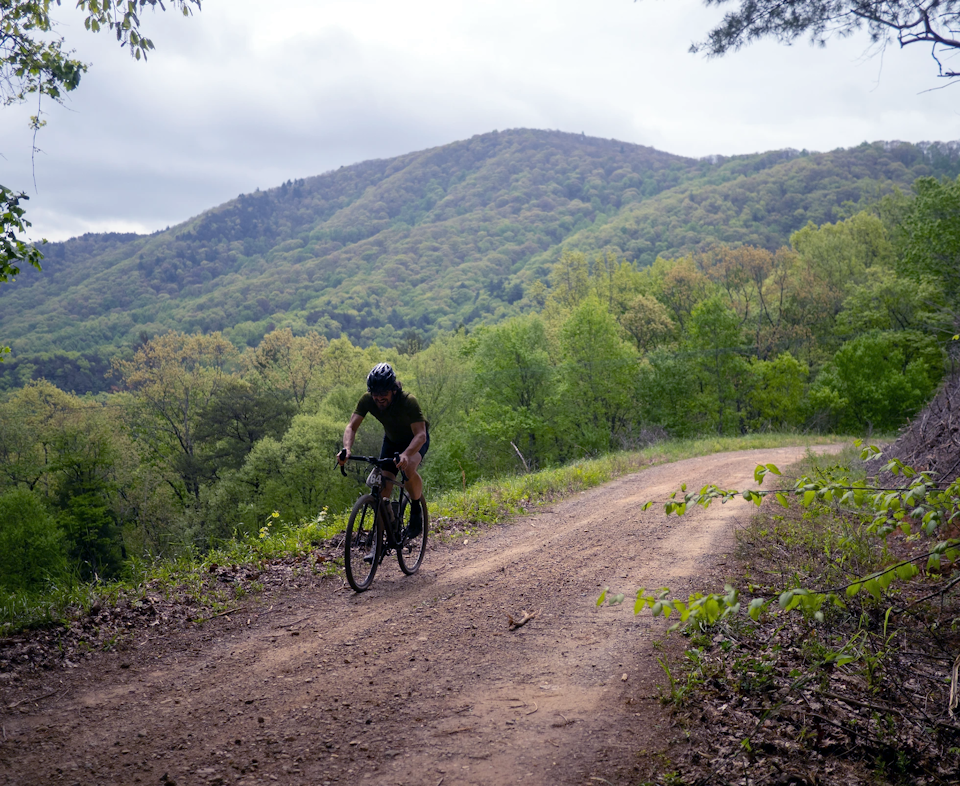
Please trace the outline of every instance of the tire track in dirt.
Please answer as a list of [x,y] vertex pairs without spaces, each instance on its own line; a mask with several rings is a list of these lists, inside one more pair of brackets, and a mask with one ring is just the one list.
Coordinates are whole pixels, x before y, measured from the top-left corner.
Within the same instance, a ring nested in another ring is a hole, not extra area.
[[[418,575],[404,578],[395,564],[384,563],[369,591],[359,596],[326,579],[309,588],[262,598],[263,606],[211,621],[198,630],[139,640],[125,652],[101,654],[79,668],[3,690],[3,707],[54,684],[55,698],[3,710],[0,783],[21,786],[52,783],[303,784],[529,784],[636,783],[639,750],[662,748],[665,716],[656,699],[661,674],[655,642],[663,637],[664,623],[622,608],[595,608],[602,587],[625,591],[669,585],[676,595],[722,586],[736,518],[750,516],[754,506],[740,501],[667,519],[659,506],[640,512],[647,499],[663,501],[685,481],[693,489],[712,481],[731,488],[751,487],[756,463],[788,464],[804,455],[801,447],[712,455],[648,469],[451,545],[434,545]],[[506,615],[523,611],[540,612],[525,627],[508,632]]]

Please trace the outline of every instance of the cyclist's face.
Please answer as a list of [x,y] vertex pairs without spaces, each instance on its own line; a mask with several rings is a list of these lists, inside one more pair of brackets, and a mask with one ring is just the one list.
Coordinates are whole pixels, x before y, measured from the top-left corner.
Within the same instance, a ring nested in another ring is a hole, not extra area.
[[390,405],[394,391],[382,391],[380,392],[375,392],[371,394],[375,402],[380,409],[384,409]]

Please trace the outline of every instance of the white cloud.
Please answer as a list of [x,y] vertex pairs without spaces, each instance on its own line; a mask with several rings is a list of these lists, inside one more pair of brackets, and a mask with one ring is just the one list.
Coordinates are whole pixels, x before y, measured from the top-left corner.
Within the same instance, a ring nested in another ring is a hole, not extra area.
[[588,3],[583,0],[497,0],[463,4],[437,0],[392,3],[381,0],[276,0],[268,5],[250,0],[209,0],[192,20],[169,13],[147,14],[144,26],[158,47],[147,64],[136,63],[108,36],[86,34],[75,11],[64,7],[62,33],[92,67],[66,108],[47,105],[49,125],[40,133],[34,193],[27,119],[34,107],[5,108],[0,115],[0,183],[30,192],[29,214],[37,234],[59,240],[85,230],[128,229],[151,231],[183,220],[239,194],[368,159],[399,155],[498,129],[519,127],[552,128],[649,145],[680,155],[736,154],[788,147],[825,150],[881,139],[944,140],[960,138],[957,88],[922,93],[937,84],[929,54],[916,48],[886,51],[883,58],[861,58],[866,42],[853,38],[816,49],[803,42],[787,48],[766,41],[714,62],[687,53],[691,40],[701,37],[717,14],[693,0]]

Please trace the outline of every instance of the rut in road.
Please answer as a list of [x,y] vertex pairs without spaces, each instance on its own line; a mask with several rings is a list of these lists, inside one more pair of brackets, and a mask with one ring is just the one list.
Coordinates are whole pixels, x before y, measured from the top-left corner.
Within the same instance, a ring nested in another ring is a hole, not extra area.
[[[803,447],[712,455],[648,469],[451,545],[434,545],[419,574],[408,578],[386,560],[369,591],[357,596],[334,580],[260,599],[264,606],[209,622],[200,629],[141,637],[126,651],[99,655],[75,669],[3,690],[3,706],[52,684],[55,697],[3,710],[4,739],[0,744],[0,783],[21,785],[54,783],[389,784],[534,784],[637,783],[639,750],[660,750],[669,734],[657,696],[662,673],[657,661],[665,624],[622,607],[597,609],[595,602],[603,587],[624,591],[668,586],[678,595],[723,587],[736,518],[748,519],[754,506],[741,500],[666,519],[659,504],[641,513],[646,500],[664,500],[684,482],[695,489],[711,481],[730,488],[752,488],[756,463],[790,464],[804,455]],[[537,615],[520,629],[508,630],[508,615],[518,618],[523,610]]]

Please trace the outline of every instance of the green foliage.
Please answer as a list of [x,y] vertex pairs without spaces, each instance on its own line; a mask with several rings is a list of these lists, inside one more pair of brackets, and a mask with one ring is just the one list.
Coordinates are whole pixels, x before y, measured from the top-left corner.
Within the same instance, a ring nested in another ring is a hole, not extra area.
[[[27,243],[20,237],[31,224],[24,217],[25,211],[20,202],[29,198],[23,193],[16,194],[0,183],[0,283],[10,283],[20,272],[22,264],[30,264],[39,271],[41,267],[40,262],[44,257],[36,247]],[[0,55],[6,46],[7,22],[5,16],[2,25],[4,43],[0,49]],[[6,81],[4,73],[5,68],[0,65],[0,85],[5,87]],[[9,347],[0,346],[0,363],[9,351]]]
[[740,322],[735,313],[725,305],[718,295],[699,302],[691,312],[689,322],[689,347],[698,353],[697,375],[701,383],[694,410],[703,414],[707,420],[708,427],[720,434],[746,430],[742,422],[743,400],[752,382],[748,361],[739,353],[743,345]]
[[[813,2],[809,0],[784,5],[776,0],[740,0],[738,7],[728,11],[720,22],[708,32],[706,39],[691,46],[691,52],[703,52],[715,56],[722,56],[751,42],[770,37],[781,43],[791,44],[803,36],[809,36],[811,42],[824,47],[830,36],[846,37],[865,28],[871,42],[883,46],[895,40],[902,46],[923,42],[931,45],[931,56],[941,77],[953,78],[960,76],[959,72],[944,68],[943,62],[959,46],[953,36],[960,14],[960,4],[954,0],[923,0],[916,2],[893,0],[866,9],[859,0],[839,0],[829,3]],[[705,0],[705,5],[726,5],[729,0]]]
[[241,469],[227,478],[218,492],[221,498],[226,497],[231,505],[220,513],[222,523],[217,536],[229,536],[238,522],[242,524],[241,531],[252,532],[270,511],[278,511],[286,521],[310,520],[322,507],[338,511],[351,504],[355,496],[352,489],[345,489],[331,470],[345,422],[322,415],[297,415],[280,441],[269,437],[257,442]]
[[631,345],[620,338],[616,321],[603,304],[592,295],[581,302],[561,326],[560,343],[564,362],[560,369],[559,391],[564,410],[559,418],[566,439],[578,454],[595,454],[609,451],[612,445],[635,424],[636,378],[637,354]]
[[[656,296],[668,309],[671,305],[656,292],[638,289],[622,266],[645,268],[663,257],[687,256],[717,243],[748,245],[774,252],[810,221],[818,225],[845,217],[845,203],[908,187],[919,174],[952,172],[957,162],[948,156],[934,163],[934,148],[870,146],[803,157],[784,153],[708,161],[685,159],[636,146],[557,133],[520,130],[482,136],[422,153],[346,168],[233,200],[182,225],[151,236],[89,235],[45,247],[44,276],[22,275],[17,286],[1,294],[0,333],[26,363],[39,353],[72,351],[108,357],[164,331],[222,332],[238,345],[256,346],[271,331],[288,327],[297,337],[314,330],[330,340],[342,334],[358,345],[398,346],[415,330],[426,345],[442,332],[491,324],[540,308],[547,294],[538,290],[565,251],[582,252],[592,272],[592,289],[619,321],[637,295]],[[781,341],[764,358],[789,350],[807,363],[810,359]]]
[[809,375],[809,367],[795,358],[788,352],[784,352],[771,361],[755,361],[753,368],[756,378],[756,384],[748,395],[751,418],[751,428],[771,428],[775,430],[786,430],[797,427],[804,422],[807,412],[806,387]]
[[555,417],[557,369],[543,319],[537,316],[515,318],[481,333],[471,354],[474,366],[473,381],[476,407],[470,414],[467,425],[468,431],[490,438],[509,466],[516,462],[518,450],[527,469],[535,468],[552,457],[551,422]]
[[37,591],[43,589],[47,582],[61,579],[67,573],[67,564],[64,551],[64,534],[39,495],[25,489],[13,489],[0,494],[0,589],[12,593],[23,591]]
[[[59,27],[50,14],[51,0],[5,0],[0,17],[0,99],[4,105],[24,102],[32,93],[62,102],[66,94],[77,88],[87,65],[70,57],[71,52],[63,50],[64,38],[53,35]],[[153,42],[140,33],[140,15],[148,7],[155,11],[156,0],[78,0],[77,7],[85,14],[84,23],[86,29],[95,33],[105,28],[115,34],[116,39],[137,60],[146,59],[147,52],[154,48]],[[185,16],[189,16],[194,5],[199,9],[201,0],[169,0]],[[35,116],[32,121],[37,128],[44,123]]]
[[945,312],[946,302],[940,282],[927,277],[920,281],[913,281],[902,277],[890,269],[872,269],[864,283],[853,286],[844,300],[836,321],[838,335],[851,336],[871,331],[918,330],[945,337],[950,331],[952,319]]
[[862,335],[844,344],[822,371],[810,392],[810,405],[813,409],[829,412],[833,425],[844,431],[860,429],[890,431],[899,427],[925,404],[933,393],[943,373],[943,354],[933,337],[912,330],[875,332]]
[[[773,495],[781,506],[789,508],[791,496],[803,509],[832,504],[837,510],[852,509],[872,521],[866,531],[883,542],[893,532],[900,531],[908,537],[934,538],[960,520],[960,479],[939,488],[927,473],[919,472],[893,458],[882,469],[910,481],[895,489],[871,487],[863,481],[851,481],[848,467],[840,465],[796,478],[792,488],[770,491],[723,489],[710,483],[697,492],[687,491],[685,486],[673,493],[664,508],[667,514],[685,515],[692,504],[707,508],[715,501],[725,502],[738,496],[759,506],[765,497]],[[960,558],[960,539],[946,536],[927,550],[846,582],[843,586],[817,590],[797,585],[784,588],[773,597],[754,597],[748,607],[749,616],[755,621],[770,608],[774,597],[783,612],[798,611],[818,622],[824,622],[824,608],[828,605],[843,609],[847,600],[863,593],[878,602],[889,602],[893,595],[892,585],[911,581],[923,570],[930,576],[941,576],[940,589],[928,594],[927,599],[947,593],[956,582],[946,571],[955,572]],[[649,607],[655,616],[677,614],[680,620],[672,629],[684,626],[708,627],[741,610],[740,591],[728,585],[723,594],[691,595],[688,601],[669,600],[667,587],[654,595],[638,589],[634,609],[635,615]],[[781,475],[780,471],[773,463],[756,467],[755,478],[760,484],[768,474]],[[624,599],[623,593],[608,597],[606,589],[596,603],[616,605]],[[875,459],[881,455],[878,447],[870,446],[862,451],[863,459]],[[894,606],[889,606],[884,626],[888,625]],[[830,655],[834,660],[843,657],[842,652]],[[651,501],[644,504],[644,510],[655,504]]]
[[639,365],[638,378],[640,412],[643,422],[659,424],[671,434],[679,438],[690,438],[702,433],[701,414],[693,405],[698,391],[698,379],[690,371],[690,355],[665,348],[657,348]]
[[[44,40],[55,26],[49,16],[49,0],[12,0],[3,4],[0,28],[0,96],[4,105],[22,102],[31,94],[38,93],[62,102],[65,93],[75,89],[87,67],[81,62],[70,58],[63,48],[63,39]],[[39,125],[39,119],[35,117],[32,123]]]
[[903,224],[905,244],[902,260],[902,269],[905,274],[921,282],[931,278],[942,286],[947,298],[955,313],[960,309],[960,178],[953,181],[938,181],[930,177],[918,178],[914,185],[916,198]]
[[24,218],[25,210],[19,203],[30,198],[22,193],[16,194],[0,184],[0,283],[10,282],[21,272],[21,265],[28,264],[40,271],[43,256],[37,248],[28,244],[18,237],[18,233],[22,233],[32,224]]

